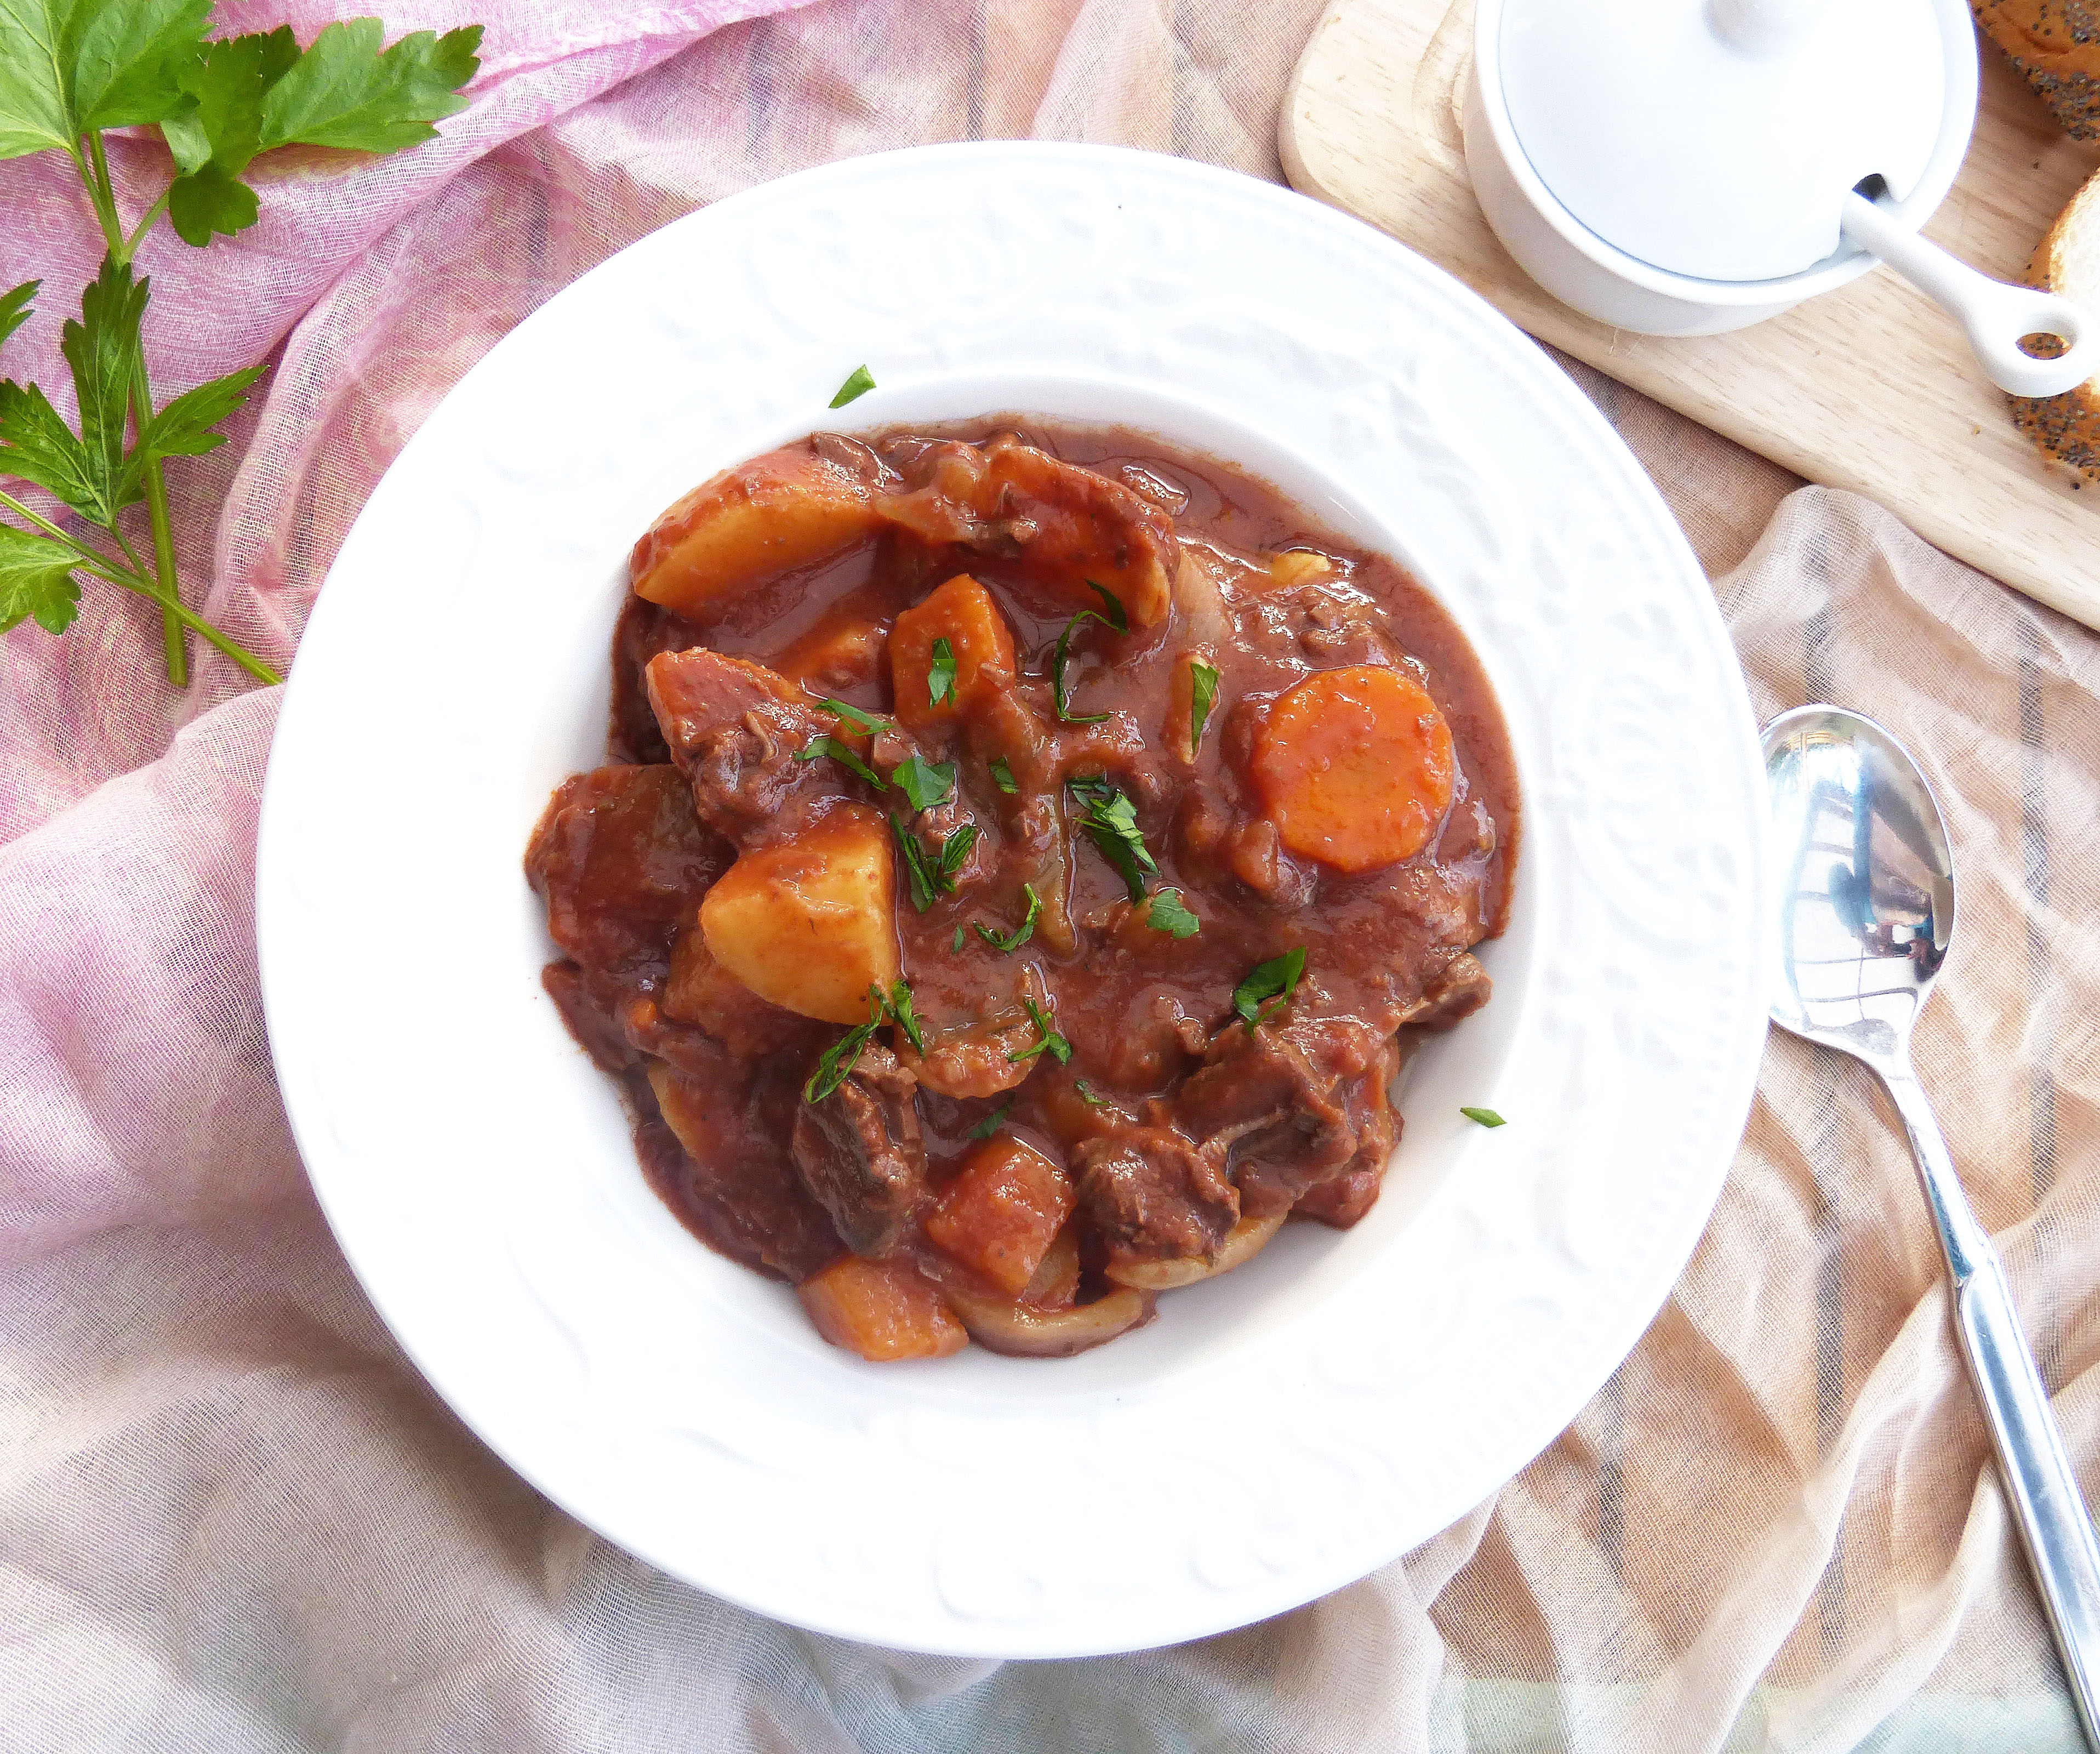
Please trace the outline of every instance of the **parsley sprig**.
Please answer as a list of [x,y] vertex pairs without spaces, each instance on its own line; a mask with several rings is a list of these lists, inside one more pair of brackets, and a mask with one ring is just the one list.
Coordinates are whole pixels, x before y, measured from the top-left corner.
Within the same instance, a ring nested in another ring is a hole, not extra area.
[[1143,841],[1132,801],[1103,775],[1072,775],[1067,777],[1066,788],[1083,806],[1079,824],[1126,882],[1132,901],[1141,901],[1146,894],[1146,875],[1158,873],[1158,864]]
[[973,922],[976,931],[987,944],[1004,953],[1010,953],[1031,938],[1042,904],[1041,899],[1030,883],[1023,883],[1027,902],[1026,914],[1021,925],[1008,934],[1002,934],[982,922]]
[[1220,674],[1217,669],[1199,660],[1190,661],[1191,699],[1191,727],[1190,744],[1192,753],[1199,748],[1215,700]]
[[1110,715],[1106,713],[1082,715],[1071,714],[1065,671],[1070,639],[1083,621],[1096,621],[1118,634],[1128,632],[1127,616],[1123,605],[1114,594],[1091,580],[1087,585],[1102,599],[1105,611],[1083,610],[1071,618],[1056,642],[1052,661],[1053,701],[1057,718],[1068,724],[1082,725],[1105,722]]
[[804,1100],[814,1105],[834,1093],[851,1073],[874,1033],[886,1021],[894,1022],[908,1039],[915,1052],[924,1055],[924,1045],[920,1025],[915,1015],[910,983],[900,978],[886,994],[873,983],[868,987],[870,1010],[867,1021],[857,1025],[823,1052],[803,1088]]
[[[0,379],[0,475],[38,486],[115,543],[114,553],[64,529],[4,490],[0,502],[21,524],[0,524],[0,634],[30,620],[56,635],[77,617],[81,575],[140,594],[161,608],[166,674],[179,687],[189,679],[184,629],[197,634],[260,682],[278,682],[277,672],[181,601],[163,465],[168,457],[201,455],[223,441],[216,427],[243,404],[261,369],[243,369],[196,387],[157,409],[140,336],[151,283],[132,274],[138,247],[164,213],[179,236],[196,247],[254,223],[259,207],[245,175],[258,154],[297,144],[386,153],[435,136],[431,123],[465,107],[457,91],[476,73],[481,28],[411,33],[382,51],[381,22],[368,18],[328,24],[302,51],[289,28],[208,42],[209,0],[8,0],[0,9],[0,159],[58,150],[75,166],[103,234],[106,255],[60,340],[79,405],[78,431],[68,427],[40,387]],[[120,213],[102,136],[108,129],[157,124],[176,171],[168,187],[129,225]],[[0,294],[0,342],[26,321],[41,282],[32,280]],[[150,568],[121,528],[121,514],[143,501],[151,536]]]
[[1009,1063],[1022,1063],[1047,1051],[1060,1065],[1069,1062],[1072,1051],[1069,1040],[1056,1030],[1052,1023],[1032,998],[1025,998],[1022,1001],[1038,1033],[1037,1040],[1025,1049],[1008,1054]]
[[1301,945],[1284,954],[1257,965],[1236,987],[1233,996],[1233,1006],[1251,1032],[1290,1001],[1302,979],[1306,962],[1306,949]]

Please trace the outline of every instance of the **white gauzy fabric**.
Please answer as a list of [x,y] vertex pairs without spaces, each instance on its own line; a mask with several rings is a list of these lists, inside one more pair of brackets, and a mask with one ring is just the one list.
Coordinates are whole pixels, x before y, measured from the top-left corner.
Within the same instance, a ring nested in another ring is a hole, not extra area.
[[[205,711],[153,692],[150,629],[122,607],[82,623],[100,675],[137,665],[121,736],[76,743],[33,630],[7,640],[0,853],[0,1751],[708,1751],[708,1754],[1146,1754],[1186,1750],[1627,1754],[1760,1749],[2072,1753],[2077,1737],[1948,1330],[1936,1252],[1891,1118],[1857,1071],[1776,1040],[1733,1174],[1683,1282],[1634,1354],[1564,1438],[1494,1499],[1398,1565],[1278,1621],[1190,1646],[1117,1659],[1008,1666],[897,1656],[792,1632],[665,1579],[551,1509],[468,1435],[406,1363],[350,1276],[307,1189],[271,1084],[253,967],[252,825],[276,702],[206,665]],[[1124,140],[1275,175],[1274,109],[1317,0],[831,0],[708,38],[439,179],[310,299],[234,444],[177,476],[184,556],[232,625],[293,638],[351,518],[408,432],[493,339],[574,276],[655,225],[739,187],[838,155],[980,133]],[[1932,551],[1870,503],[1793,479],[1627,391],[1576,369],[1661,482],[1714,577],[1762,711],[1829,696],[1877,715],[1919,749],[1944,803],[1961,869],[1962,933],[1919,1055],[1974,1200],[2004,1248],[2074,1454],[2100,1484],[2100,642]],[[404,630],[403,664],[455,662]]]

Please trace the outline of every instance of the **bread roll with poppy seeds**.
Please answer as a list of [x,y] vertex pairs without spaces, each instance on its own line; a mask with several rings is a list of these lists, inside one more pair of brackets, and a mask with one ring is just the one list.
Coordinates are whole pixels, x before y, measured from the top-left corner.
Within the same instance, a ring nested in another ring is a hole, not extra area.
[[[2085,183],[2032,256],[2024,277],[2030,285],[2055,292],[2100,310],[2100,175]],[[2045,454],[2100,480],[2100,378],[2093,378],[2064,394],[2046,398],[2011,398],[2014,418]]]
[[1970,8],[1984,34],[2004,51],[2049,108],[2062,126],[2077,139],[2100,139],[2100,0],[1970,0]]

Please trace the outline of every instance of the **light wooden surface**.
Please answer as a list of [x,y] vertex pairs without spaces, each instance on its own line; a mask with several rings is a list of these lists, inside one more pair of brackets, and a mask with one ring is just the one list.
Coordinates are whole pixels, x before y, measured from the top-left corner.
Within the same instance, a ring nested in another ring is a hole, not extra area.
[[[1376,224],[1458,276],[1529,332],[1812,479],[1872,496],[1937,546],[2092,626],[2100,627],[2100,487],[2045,462],[2010,420],[2005,398],[1981,374],[1954,322],[1894,274],[1879,270],[1768,322],[1723,336],[1686,340],[1635,336],[1582,318],[1536,286],[1505,253],[1477,208],[1465,168],[1459,123],[1471,39],[1472,0],[1337,0],[1315,29],[1286,95],[1279,133],[1283,164],[1297,188]],[[2079,185],[2100,166],[2100,149],[2062,136],[2017,75],[1986,44],[1983,102],[1967,163],[1927,234],[1987,272],[2012,277]]]

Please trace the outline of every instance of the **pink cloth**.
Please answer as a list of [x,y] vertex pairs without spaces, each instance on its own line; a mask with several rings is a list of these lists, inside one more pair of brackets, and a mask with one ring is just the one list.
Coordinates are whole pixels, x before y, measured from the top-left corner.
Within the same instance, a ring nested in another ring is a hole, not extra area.
[[[1856,1070],[1775,1043],[1745,1142],[1702,1244],[1652,1332],[1567,1434],[1503,1491],[1404,1561],[1292,1615],[1195,1646],[1088,1663],[999,1666],[906,1658],[791,1633],[668,1581],[550,1508],[463,1431],[387,1336],[328,1235],[293,1149],[272,1082],[254,967],[253,826],[277,698],[201,647],[191,693],[166,688],[151,611],[95,587],[63,643],[25,626],[0,645],[0,1751],[696,1750],[718,1754],[1187,1754],[1193,1749],[1638,1754],[1764,1748],[2072,1754],[2079,1743],[1946,1324],[1937,1258],[1899,1143]],[[491,23],[474,104],[417,154],[360,166],[320,153],[269,170],[260,226],[201,254],[163,236],[143,254],[158,294],[148,338],[161,394],[265,358],[274,369],[222,451],[170,471],[183,577],[218,620],[281,665],[356,510],[417,422],[498,337],[577,274],[662,223],[749,183],[849,153],[979,134],[1123,141],[1276,177],[1276,106],[1321,0],[738,0],[625,7],[585,0],[430,0],[387,11],[393,29]],[[1958,1162],[2006,1254],[2076,1458],[2100,1455],[2098,1018],[2100,640],[1939,556],[1867,501],[1812,488],[1582,368],[1576,373],[1655,475],[1714,581],[1762,712],[1819,695],[1874,712],[1921,749],[1947,811],[1963,874],[1963,935],[1918,1045]],[[97,254],[87,210],[62,166],[0,164],[0,286],[41,272],[50,296],[0,369],[53,384],[56,327]],[[328,7],[228,0],[221,27],[320,23]],[[130,212],[143,206],[159,148],[119,142],[114,160]],[[457,662],[401,628],[404,671]]]

